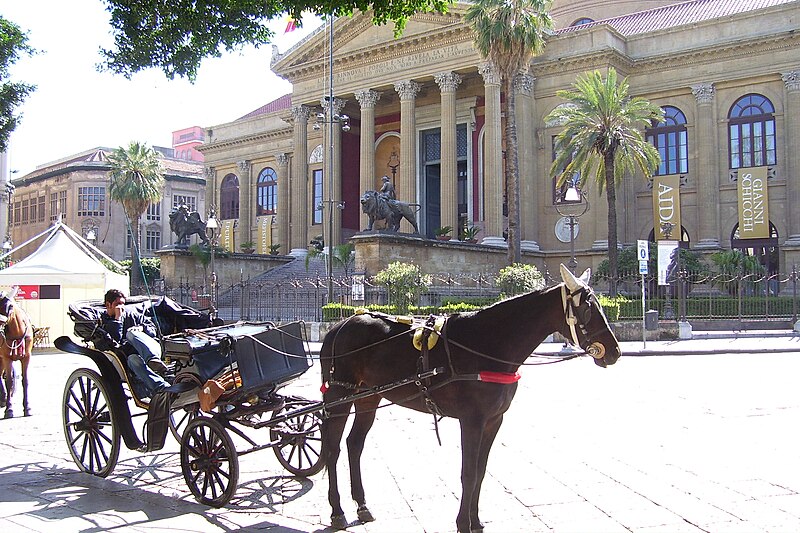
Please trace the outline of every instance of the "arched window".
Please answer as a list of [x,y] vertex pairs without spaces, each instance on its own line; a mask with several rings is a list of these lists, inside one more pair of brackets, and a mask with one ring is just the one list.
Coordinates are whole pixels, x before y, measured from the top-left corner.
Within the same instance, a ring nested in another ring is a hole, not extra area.
[[276,213],[277,207],[277,174],[273,168],[266,167],[259,174],[257,185],[257,216],[268,215],[272,215]]
[[239,182],[238,177],[234,174],[227,174],[222,181],[220,189],[220,219],[224,220],[229,219],[239,219]]
[[774,107],[766,97],[756,94],[749,94],[739,99],[731,108],[728,116],[729,120],[729,147],[730,169],[771,165],[775,165],[776,157]]
[[671,106],[663,106],[664,116],[664,121],[656,124],[645,132],[647,141],[657,149],[661,157],[661,163],[654,175],[661,175],[684,174],[688,172],[688,152],[686,122],[685,116],[678,108]]
[[584,18],[580,18],[573,22],[570,26],[573,27],[588,24],[594,22],[594,20],[590,18],[582,17]]
[[735,224],[731,233],[731,248],[740,250],[746,255],[756,256],[761,264],[769,274],[774,274],[778,273],[779,267],[779,235],[774,225],[770,220],[769,225],[770,237],[759,239],[740,239],[739,230],[739,223]]

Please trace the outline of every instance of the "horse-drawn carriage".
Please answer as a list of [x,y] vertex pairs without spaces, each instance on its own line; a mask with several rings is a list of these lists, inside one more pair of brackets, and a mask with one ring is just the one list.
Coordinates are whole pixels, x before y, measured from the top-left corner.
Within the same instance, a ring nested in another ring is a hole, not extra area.
[[[71,455],[81,471],[104,477],[112,472],[119,456],[121,441],[129,448],[144,452],[159,450],[164,446],[168,430],[179,441],[182,473],[191,492],[200,502],[217,507],[225,505],[234,494],[238,480],[238,455],[271,447],[280,463],[295,476],[311,476],[323,468],[319,433],[320,420],[315,403],[300,397],[280,395],[280,389],[303,374],[311,365],[301,322],[277,326],[271,323],[247,323],[213,326],[210,317],[164,298],[157,303],[132,299],[125,305],[148,311],[165,334],[161,340],[171,386],[148,399],[140,396],[136,377],[127,366],[127,358],[100,326],[100,315],[103,309],[100,303],[72,304],[69,314],[75,323],[75,332],[86,344],[82,346],[65,336],[57,338],[54,345],[62,351],[84,355],[93,360],[99,371],[83,367],[73,372],[65,386],[63,408],[64,431]],[[249,428],[257,429],[269,427],[268,442],[258,444]],[[242,451],[235,448],[231,434],[240,437],[250,447]],[[144,420],[139,432],[134,426],[135,419]]]

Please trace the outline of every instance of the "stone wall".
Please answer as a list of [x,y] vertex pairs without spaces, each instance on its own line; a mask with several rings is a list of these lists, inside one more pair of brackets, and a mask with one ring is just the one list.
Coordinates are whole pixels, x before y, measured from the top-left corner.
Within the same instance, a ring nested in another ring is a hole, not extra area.
[[[247,280],[295,259],[289,256],[234,253],[226,253],[221,256],[215,256],[215,269],[217,273],[220,290],[243,280]],[[199,259],[191,254],[188,250],[175,249],[157,251],[157,255],[161,258],[161,275],[167,286],[176,286],[181,283],[187,283],[196,286],[204,286],[210,282],[211,264],[205,270]]]

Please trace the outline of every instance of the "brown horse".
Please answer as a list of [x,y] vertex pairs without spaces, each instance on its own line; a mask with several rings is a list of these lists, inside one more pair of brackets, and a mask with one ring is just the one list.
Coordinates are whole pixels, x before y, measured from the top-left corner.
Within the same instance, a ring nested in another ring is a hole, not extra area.
[[25,416],[31,415],[28,403],[28,388],[27,371],[30,360],[33,343],[33,330],[30,319],[25,312],[14,304],[14,290],[12,294],[0,296],[0,336],[3,340],[0,344],[0,357],[1,369],[0,374],[5,377],[5,389],[0,381],[0,407],[5,406],[5,418],[12,418],[14,414],[12,406],[12,399],[15,387],[15,377],[12,362],[20,361],[21,367],[23,398],[23,411]]
[[[620,355],[619,345],[588,282],[590,274],[588,270],[578,279],[561,264],[562,283],[554,287],[511,298],[479,311],[451,315],[440,331],[438,342],[425,353],[413,347],[414,326],[376,314],[360,314],[338,324],[326,335],[320,353],[326,418],[322,425],[323,454],[329,473],[329,502],[332,508],[332,526],[339,529],[348,527],[340,501],[336,468],[341,441],[351,406],[355,404],[355,419],[347,440],[352,496],[358,507],[358,519],[364,522],[374,520],[366,505],[361,473],[360,460],[366,437],[374,421],[376,409],[382,397],[396,404],[419,411],[457,418],[461,428],[462,466],[462,497],[456,523],[459,532],[481,531],[483,526],[478,517],[478,501],[491,446],[517,389],[518,369],[542,341],[553,332],[558,332],[586,351],[601,368],[613,364]],[[420,378],[398,387],[372,394],[368,393],[434,368],[442,372],[431,379]],[[353,401],[347,401],[347,396],[365,392]],[[421,331],[435,329],[428,322]]]

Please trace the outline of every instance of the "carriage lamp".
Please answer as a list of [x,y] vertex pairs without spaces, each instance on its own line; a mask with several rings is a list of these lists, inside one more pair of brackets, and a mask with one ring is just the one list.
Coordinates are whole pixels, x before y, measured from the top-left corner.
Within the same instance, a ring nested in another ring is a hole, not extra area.
[[590,205],[588,199],[583,194],[581,190],[574,183],[567,189],[562,197],[560,202],[556,203],[555,207],[557,211],[562,217],[563,222],[569,229],[570,257],[568,264],[569,269],[574,273],[578,263],[575,254],[575,239],[579,230],[579,224],[578,219],[588,212]]
[[217,276],[215,268],[215,249],[217,244],[216,240],[218,235],[218,222],[215,216],[215,210],[212,205],[206,224],[206,233],[209,239],[210,249],[210,260],[211,272],[210,289],[211,307],[210,312],[213,317],[216,313],[217,293]]

